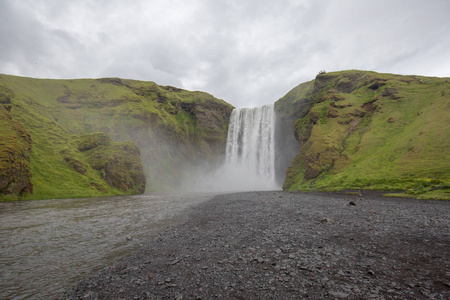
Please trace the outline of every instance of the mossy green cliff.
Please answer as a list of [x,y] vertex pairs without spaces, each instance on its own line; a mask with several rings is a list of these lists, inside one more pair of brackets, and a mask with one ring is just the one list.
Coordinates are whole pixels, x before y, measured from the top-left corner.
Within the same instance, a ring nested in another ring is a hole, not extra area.
[[300,145],[300,149],[287,171],[283,189],[294,191],[362,189],[403,191],[403,195],[413,195],[419,198],[450,198],[450,83],[446,83],[444,79],[418,76],[404,76],[361,71],[344,71],[317,75],[315,80],[301,84],[292,90],[275,104],[278,117],[293,125],[295,137]]
[[[216,166],[223,157],[232,106],[204,92],[192,92],[168,86],[160,86],[154,83],[114,78],[66,80],[49,80],[0,75],[0,200],[59,198],[131,194],[178,188],[184,176],[196,173],[195,166]],[[449,198],[450,172],[450,84],[439,78],[385,74],[361,71],[344,71],[317,75],[316,79],[297,86],[275,104],[277,114],[278,172],[284,173],[289,164],[283,186],[284,190],[344,190],[349,189],[396,190],[420,198]]]
[[32,144],[30,135],[21,123],[13,121],[10,114],[11,105],[0,105],[0,136],[2,137],[0,140],[0,194],[7,194],[13,197],[33,192],[33,186],[31,182],[30,159]]
[[37,79],[5,75],[0,75],[0,173],[0,200],[59,198],[129,194],[176,188],[182,180],[182,173],[199,164],[216,164],[223,157],[229,118],[232,106],[204,92],[192,92],[168,86],[160,86],[154,83],[116,78],[61,80]]

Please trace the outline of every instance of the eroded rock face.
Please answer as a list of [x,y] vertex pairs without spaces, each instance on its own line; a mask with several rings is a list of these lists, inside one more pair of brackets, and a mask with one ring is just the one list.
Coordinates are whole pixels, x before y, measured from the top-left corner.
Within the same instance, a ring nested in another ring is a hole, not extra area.
[[145,190],[146,180],[143,169],[139,148],[134,142],[128,141],[117,143],[112,141],[110,137],[104,133],[100,132],[83,135],[80,138],[78,149],[88,156],[88,161],[92,168],[100,172],[103,179],[111,186],[123,192],[138,194],[142,194]]
[[227,126],[233,108],[231,106],[211,101],[196,104],[193,113],[198,127],[203,129],[203,131],[199,137],[205,141],[216,155],[225,150]]
[[8,109],[0,105],[0,194],[8,195],[14,198],[15,196],[33,192],[33,186],[31,181],[30,158],[32,143],[30,135],[23,125],[19,122],[12,120]]
[[140,151],[138,147],[134,142],[128,141],[129,142],[124,142],[114,147],[114,151],[108,159],[105,166],[105,179],[108,183],[110,185],[124,192],[133,191],[141,194],[145,192],[146,179],[143,170],[142,163],[140,157]]

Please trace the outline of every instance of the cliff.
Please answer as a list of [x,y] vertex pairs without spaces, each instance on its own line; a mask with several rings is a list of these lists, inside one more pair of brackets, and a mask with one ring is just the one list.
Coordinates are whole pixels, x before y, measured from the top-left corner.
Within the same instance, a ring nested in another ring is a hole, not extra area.
[[[30,183],[18,191],[6,191],[3,186],[13,186],[1,177],[0,199],[34,199],[78,197],[129,194],[173,189],[179,186],[185,174],[200,164],[213,166],[221,161],[224,153],[229,118],[233,106],[206,93],[188,91],[168,86],[160,86],[155,83],[115,78],[62,80],[38,79],[5,75],[0,75],[0,101],[5,107],[0,114],[2,122],[6,122],[18,132],[13,143],[12,131],[2,125],[0,153],[19,143],[20,138],[28,141],[16,158],[10,158],[9,165],[22,170],[22,175],[13,172],[17,182],[19,177]],[[11,139],[7,140],[3,138],[7,132]],[[2,157],[2,170],[6,168]]]
[[30,160],[30,156],[32,144],[30,135],[21,123],[13,121],[10,115],[11,105],[5,105],[10,102],[9,98],[3,97],[3,99],[0,98],[0,158],[0,195],[10,195],[13,199],[24,194],[33,192],[33,186],[31,181]]
[[412,195],[419,198],[450,198],[450,85],[442,78],[415,76],[404,76],[362,71],[344,71],[317,75],[315,80],[301,84],[275,103],[277,114],[285,123],[292,126],[299,149],[286,174],[283,189],[292,191],[297,190],[307,191],[320,190],[331,191],[351,189],[387,190],[402,191],[402,196]]

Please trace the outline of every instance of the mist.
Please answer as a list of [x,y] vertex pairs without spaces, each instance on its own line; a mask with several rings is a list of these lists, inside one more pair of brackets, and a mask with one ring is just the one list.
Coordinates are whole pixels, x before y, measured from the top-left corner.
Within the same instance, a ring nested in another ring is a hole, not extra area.
[[281,186],[277,182],[260,176],[256,171],[248,169],[246,165],[223,162],[219,167],[213,170],[210,167],[198,168],[194,171],[190,171],[184,178],[182,185],[180,186],[180,190],[186,192],[232,192],[255,191],[259,191],[280,190]]
[[225,155],[219,164],[214,166],[209,164],[195,167],[185,172],[180,189],[187,192],[193,191],[198,192],[234,192],[280,190],[284,181],[286,172],[299,148],[298,143],[295,139],[291,122],[286,122],[276,116],[273,103],[262,107],[237,109],[233,110],[230,121]]

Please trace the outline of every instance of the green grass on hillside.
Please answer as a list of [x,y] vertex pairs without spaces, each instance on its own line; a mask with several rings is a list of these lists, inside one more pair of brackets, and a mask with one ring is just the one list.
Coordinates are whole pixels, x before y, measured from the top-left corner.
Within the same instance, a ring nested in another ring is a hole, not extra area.
[[[307,115],[296,123],[296,131],[302,147],[287,175],[285,188],[291,190],[334,190],[355,189],[396,190],[405,192],[419,198],[450,198],[448,191],[450,180],[450,84],[446,84],[442,78],[429,78],[380,74],[372,72],[347,71],[326,74],[325,86],[318,90],[309,89],[310,93],[301,97],[314,98],[314,103]],[[280,99],[283,105],[288,106],[285,99]],[[384,83],[376,87],[376,82]],[[430,79],[430,84],[425,83]]]
[[[33,105],[23,103],[21,99],[17,99],[12,112],[15,119],[26,125],[29,130],[33,144],[30,161],[34,190],[33,194],[24,195],[21,199],[39,199],[100,196],[104,195],[106,190],[108,194],[115,195],[123,194],[123,193],[107,185],[96,170],[88,167],[86,174],[81,174],[72,169],[65,160],[66,154],[71,152],[71,156],[89,166],[86,160],[76,149],[78,137],[69,133],[68,131],[43,115],[39,110],[34,109]],[[95,188],[94,184],[102,187],[102,190]]]
[[[97,132],[104,132],[116,142],[133,141],[139,146],[147,179],[147,191],[176,188],[179,183],[181,170],[200,161],[213,161],[223,154],[221,150],[225,146],[228,121],[228,117],[232,109],[231,105],[204,92],[192,92],[168,86],[160,86],[155,83],[115,78],[65,80],[38,79],[4,75],[0,75],[0,101],[10,101],[12,106],[11,115],[14,120],[20,122],[30,133],[33,145],[30,160],[34,193],[21,198],[28,199],[79,197],[122,194],[122,192],[109,186],[98,171],[91,168],[87,158],[77,150],[77,141],[80,135]],[[86,167],[86,173],[80,173]]]

